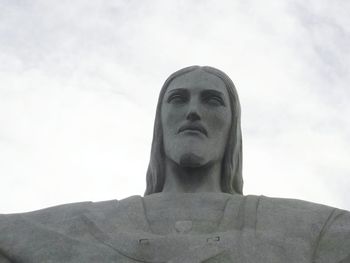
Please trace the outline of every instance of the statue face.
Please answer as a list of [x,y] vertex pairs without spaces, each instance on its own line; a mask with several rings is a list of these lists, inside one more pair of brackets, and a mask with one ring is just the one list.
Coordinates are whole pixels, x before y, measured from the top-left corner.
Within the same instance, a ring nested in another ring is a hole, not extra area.
[[161,119],[163,131],[163,137],[164,149],[166,157],[183,167],[199,167],[217,161],[221,161],[224,153],[228,135],[231,124],[232,114],[229,100],[229,96],[224,82],[219,77],[201,70],[196,70],[175,78],[168,87],[163,98],[161,112]]

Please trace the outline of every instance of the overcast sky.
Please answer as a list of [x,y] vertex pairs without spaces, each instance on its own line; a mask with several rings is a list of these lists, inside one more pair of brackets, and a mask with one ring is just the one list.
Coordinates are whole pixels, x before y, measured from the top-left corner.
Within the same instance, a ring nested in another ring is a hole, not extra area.
[[236,1],[228,0],[182,0],[170,1],[102,0],[98,1],[0,0],[0,213],[22,212],[70,202],[121,199],[131,195],[143,195],[145,187],[145,174],[148,164],[155,109],[159,90],[168,75],[180,68],[191,65],[210,65],[221,69],[231,77],[237,88],[241,101],[244,156],[243,176],[245,181],[244,194],[251,194],[302,199],[350,210],[350,74],[350,2],[329,0],[281,0],[269,1],[247,0]]

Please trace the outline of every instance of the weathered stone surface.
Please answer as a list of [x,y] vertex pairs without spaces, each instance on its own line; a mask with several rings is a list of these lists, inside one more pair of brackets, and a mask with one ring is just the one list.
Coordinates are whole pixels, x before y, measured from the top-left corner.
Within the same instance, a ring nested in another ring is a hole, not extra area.
[[[297,200],[271,198],[260,196],[247,196],[218,193],[188,193],[186,194],[156,194],[145,197],[135,196],[119,201],[114,200],[105,202],[93,203],[89,202],[65,205],[23,214],[5,215],[0,216],[0,245],[2,253],[12,262],[192,262],[291,262],[295,263],[318,262],[347,262],[350,252],[350,213],[329,207]],[[177,233],[175,224],[178,220],[191,221],[193,225],[191,229],[185,233]],[[158,208],[159,214],[148,209]],[[198,204],[209,204],[206,208]],[[174,211],[167,205],[173,205]],[[185,204],[184,209],[177,210]]]

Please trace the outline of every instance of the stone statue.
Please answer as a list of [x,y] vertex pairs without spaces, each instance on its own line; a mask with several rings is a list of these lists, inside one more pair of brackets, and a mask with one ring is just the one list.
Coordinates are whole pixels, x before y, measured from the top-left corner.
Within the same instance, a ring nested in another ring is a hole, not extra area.
[[64,205],[27,213],[0,215],[0,262],[23,262],[27,263],[50,262],[141,262],[154,263],[171,262],[212,263],[216,262],[255,263],[341,263],[350,262],[350,212],[304,201],[256,196],[242,196],[242,145],[240,121],[240,105],[234,85],[228,76],[220,70],[210,67],[191,66],[173,73],[166,81],[160,93],[156,114],[150,162],[147,174],[147,188],[144,197],[134,196],[119,201],[87,202]]

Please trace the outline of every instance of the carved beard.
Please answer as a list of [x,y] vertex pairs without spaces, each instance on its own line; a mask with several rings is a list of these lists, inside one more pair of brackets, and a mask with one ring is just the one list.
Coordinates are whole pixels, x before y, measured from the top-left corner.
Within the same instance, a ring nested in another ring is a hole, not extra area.
[[203,158],[199,157],[199,156],[192,153],[186,153],[181,156],[179,163],[180,166],[186,168],[196,168],[202,166]]

